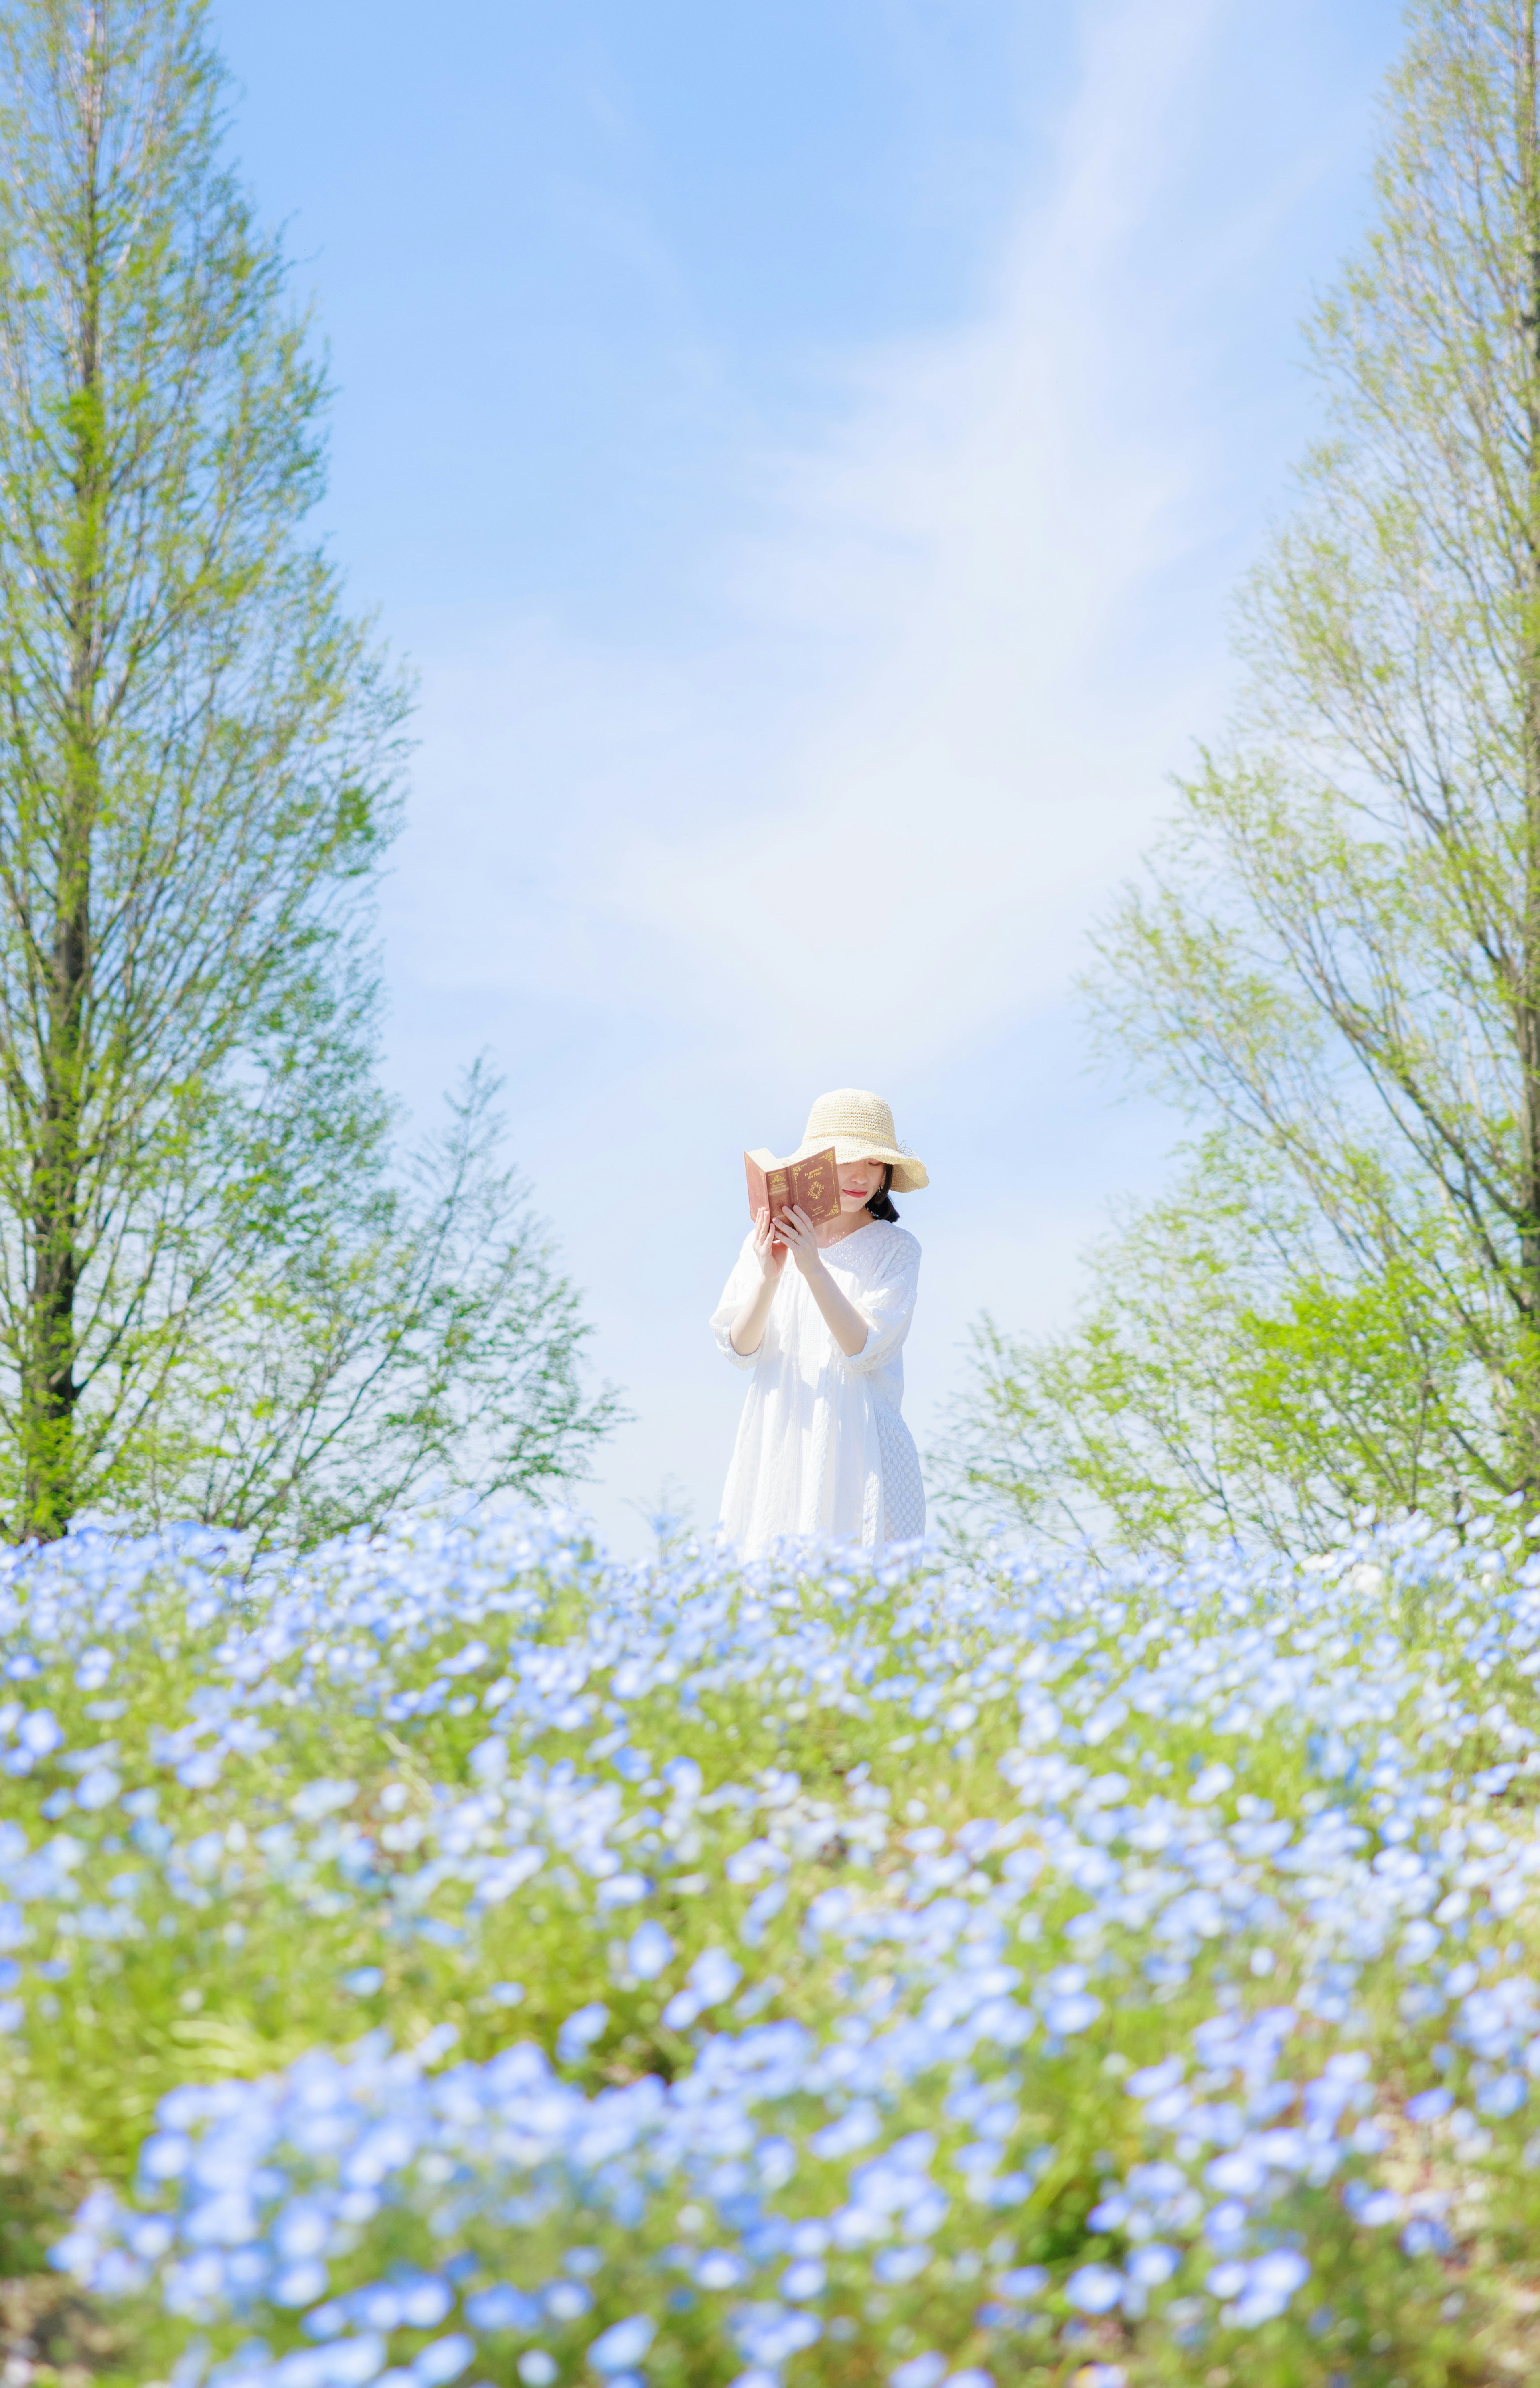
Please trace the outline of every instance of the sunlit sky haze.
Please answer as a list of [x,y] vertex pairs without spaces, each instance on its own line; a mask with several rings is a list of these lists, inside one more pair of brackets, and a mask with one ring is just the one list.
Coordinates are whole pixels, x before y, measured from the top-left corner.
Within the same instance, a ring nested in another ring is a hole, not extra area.
[[337,392],[326,533],[353,593],[421,680],[413,799],[382,912],[392,1083],[419,1119],[480,1049],[506,1077],[509,1140],[589,1297],[595,1358],[638,1415],[609,1449],[591,1505],[617,1545],[639,1549],[664,1485],[711,1519],[744,1389],[704,1332],[744,1226],[743,1146],[790,1147],[821,1087],[877,1086],[934,1182],[900,1208],[925,1250],[906,1404],[923,1451],[956,1378],[971,1315],[1040,1329],[1070,1314],[1079,1253],[1116,1197],[1152,1189],[1178,1124],[1090,1067],[1074,986],[1091,926],[1136,863],[1198,738],[1221,735],[1231,689],[1227,599],[1288,500],[1288,466],[1319,419],[1297,323],[1363,223],[1378,92],[1400,31],[1388,0],[786,0],[750,9],[704,0],[467,0],[447,14],[388,0],[215,0],[214,27],[237,83],[232,146],[329,340]]

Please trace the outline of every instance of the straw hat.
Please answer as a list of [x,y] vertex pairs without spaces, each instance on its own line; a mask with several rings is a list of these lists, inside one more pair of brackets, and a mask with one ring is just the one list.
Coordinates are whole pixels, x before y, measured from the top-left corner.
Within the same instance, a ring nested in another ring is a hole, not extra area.
[[822,1094],[813,1102],[802,1142],[795,1152],[778,1160],[763,1148],[756,1150],[752,1157],[763,1167],[782,1166],[834,1146],[838,1166],[864,1158],[891,1164],[893,1191],[911,1192],[928,1186],[928,1174],[923,1163],[901,1149],[897,1140],[892,1112],[887,1103],[868,1090],[843,1088]]

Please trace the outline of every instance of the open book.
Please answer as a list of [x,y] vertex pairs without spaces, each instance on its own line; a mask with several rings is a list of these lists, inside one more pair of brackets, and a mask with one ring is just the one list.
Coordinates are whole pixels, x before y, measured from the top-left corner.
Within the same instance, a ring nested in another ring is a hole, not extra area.
[[840,1201],[835,1150],[832,1147],[798,1161],[777,1162],[767,1150],[745,1153],[750,1215],[768,1206],[773,1222],[790,1206],[800,1207],[816,1224],[838,1215]]

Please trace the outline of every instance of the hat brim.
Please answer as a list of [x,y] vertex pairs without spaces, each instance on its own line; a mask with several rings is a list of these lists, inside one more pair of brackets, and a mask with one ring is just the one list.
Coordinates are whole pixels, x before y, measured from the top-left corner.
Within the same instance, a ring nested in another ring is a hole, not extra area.
[[859,1160],[876,1160],[893,1168],[892,1189],[896,1192],[913,1192],[928,1186],[928,1173],[923,1163],[914,1157],[881,1141],[835,1137],[806,1140],[792,1153],[776,1160],[761,1148],[752,1155],[763,1167],[784,1166],[834,1148],[838,1167]]

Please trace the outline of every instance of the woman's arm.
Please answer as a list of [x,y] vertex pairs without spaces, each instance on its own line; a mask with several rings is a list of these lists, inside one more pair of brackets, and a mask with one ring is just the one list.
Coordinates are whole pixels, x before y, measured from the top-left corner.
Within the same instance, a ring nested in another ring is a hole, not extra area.
[[758,1350],[786,1258],[786,1247],[773,1235],[768,1208],[761,1208],[756,1218],[752,1253],[761,1274],[754,1289],[732,1321],[729,1337],[734,1352],[744,1358],[753,1355]]
[[783,1214],[780,1229],[810,1291],[841,1352],[849,1359],[858,1356],[866,1345],[870,1325],[839,1289],[824,1265],[813,1222],[800,1209],[791,1208]]

